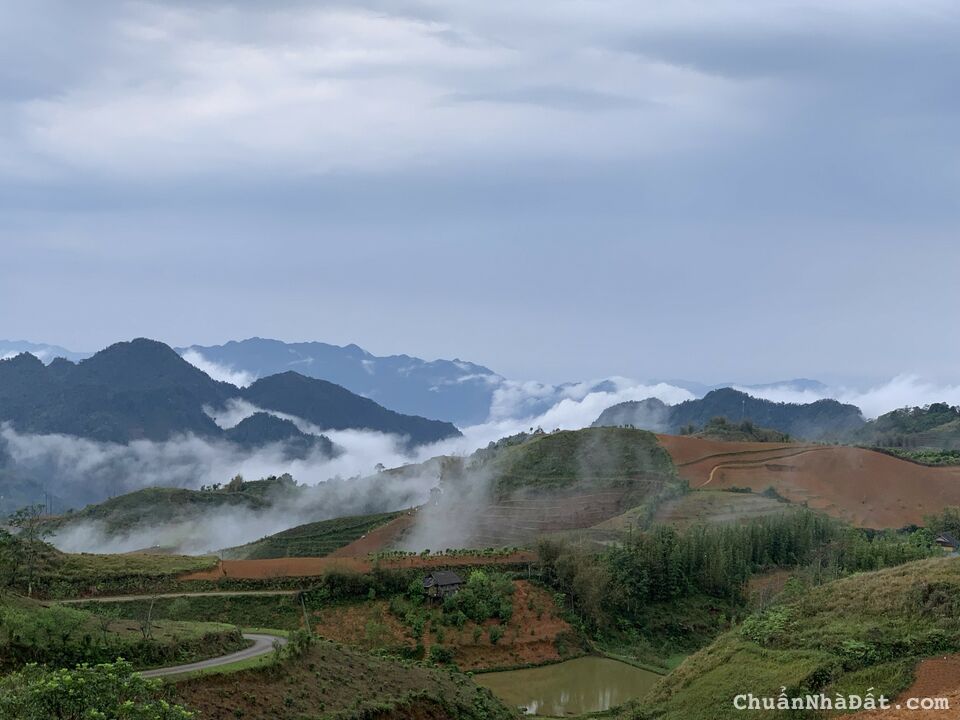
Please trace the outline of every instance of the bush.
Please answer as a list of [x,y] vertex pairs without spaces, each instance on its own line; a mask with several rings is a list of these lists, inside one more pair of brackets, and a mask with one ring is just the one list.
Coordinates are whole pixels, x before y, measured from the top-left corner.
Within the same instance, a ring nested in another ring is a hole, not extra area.
[[430,661],[436,664],[446,664],[452,662],[454,654],[453,649],[439,645],[435,645],[430,648],[429,657]]
[[170,704],[161,697],[160,684],[140,677],[126,661],[119,660],[114,663],[95,665],[79,665],[74,669],[51,670],[37,665],[29,665],[21,671],[0,680],[0,716],[6,720],[49,720],[53,718],[101,718],[105,720],[188,720],[193,717],[184,707]]

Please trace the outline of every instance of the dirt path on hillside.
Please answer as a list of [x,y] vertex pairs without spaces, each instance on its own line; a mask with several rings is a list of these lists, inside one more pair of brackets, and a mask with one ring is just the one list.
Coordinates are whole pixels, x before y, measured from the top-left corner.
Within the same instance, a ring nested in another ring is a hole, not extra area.
[[[180,581],[201,580],[216,581],[224,579],[273,579],[287,577],[308,577],[322,575],[335,569],[362,573],[372,571],[374,563],[370,558],[328,556],[316,558],[287,558],[252,560],[224,560],[212,569],[185,574],[179,577]],[[536,561],[536,554],[528,551],[519,551],[508,555],[488,556],[476,555],[450,556],[444,555],[414,556],[381,559],[379,565],[384,568],[411,568],[460,567],[530,563]]]
[[206,597],[210,596],[219,597],[254,596],[287,596],[297,594],[298,590],[257,590],[253,591],[225,591],[167,593],[147,595],[99,596],[50,601],[45,604],[78,604],[90,602],[111,603],[118,603],[142,600],[187,598],[194,597]]

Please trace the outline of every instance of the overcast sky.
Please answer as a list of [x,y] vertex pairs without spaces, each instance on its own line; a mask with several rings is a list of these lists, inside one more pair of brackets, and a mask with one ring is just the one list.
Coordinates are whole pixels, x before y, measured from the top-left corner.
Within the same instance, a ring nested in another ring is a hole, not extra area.
[[175,344],[212,343],[254,335],[361,345],[372,352],[472,359],[511,377],[562,380],[612,375],[758,381],[801,375],[825,379],[880,378],[906,372],[957,380],[960,351],[960,7],[954,0],[807,0],[464,2],[97,2],[0,0],[0,337],[58,343],[81,351],[144,334]]

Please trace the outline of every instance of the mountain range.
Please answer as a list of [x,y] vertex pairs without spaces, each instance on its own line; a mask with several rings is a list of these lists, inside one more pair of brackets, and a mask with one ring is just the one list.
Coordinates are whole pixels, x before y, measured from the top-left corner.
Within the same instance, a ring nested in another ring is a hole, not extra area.
[[[377,356],[354,344],[340,346],[319,342],[290,343],[257,337],[218,345],[192,345],[176,348],[179,354],[214,378],[239,386],[246,386],[259,379],[292,371],[304,376],[328,381],[400,413],[448,421],[462,428],[486,422],[493,415],[520,418],[537,417],[567,397],[579,397],[592,392],[616,392],[624,381],[612,379],[555,384],[513,381],[482,365],[459,359],[426,360],[405,354]],[[682,379],[648,381],[651,385],[661,382],[684,389],[699,398],[713,390],[734,385],[753,392],[771,389],[825,393],[828,387],[816,380],[795,379],[763,384],[705,383]],[[54,345],[0,340],[0,358],[11,357],[21,352],[30,352],[48,364],[58,356],[77,361],[89,356]]]
[[406,355],[378,357],[353,344],[342,347],[319,342],[287,343],[271,339],[252,338],[213,346],[195,345],[177,349],[181,354],[193,360],[198,355],[208,362],[257,379],[290,371],[335,383],[399,412],[448,420],[462,426],[480,423],[487,419],[494,390],[504,379],[488,368],[458,359],[429,361]]
[[858,407],[833,400],[821,400],[807,404],[779,403],[755,397],[730,387],[709,391],[703,398],[687,401],[670,406],[655,398],[621,403],[605,409],[595,422],[593,426],[612,426],[627,425],[659,432],[675,434],[688,429],[699,429],[715,418],[722,417],[732,422],[749,420],[760,426],[784,432],[794,437],[810,440],[836,440],[849,437],[867,425]]
[[413,446],[460,435],[453,424],[394,412],[328,381],[305,377],[292,371],[260,379],[244,389],[211,378],[165,344],[144,338],[111,346],[76,364],[61,357],[46,365],[27,352],[0,362],[0,422],[8,422],[21,433],[67,435],[104,442],[125,443],[140,439],[162,441],[184,433],[206,438],[236,439],[247,446],[304,435],[291,423],[268,415],[250,418],[228,432],[218,425],[207,410],[224,409],[230,401],[243,400],[263,410],[298,416],[324,430],[366,429],[406,436]]

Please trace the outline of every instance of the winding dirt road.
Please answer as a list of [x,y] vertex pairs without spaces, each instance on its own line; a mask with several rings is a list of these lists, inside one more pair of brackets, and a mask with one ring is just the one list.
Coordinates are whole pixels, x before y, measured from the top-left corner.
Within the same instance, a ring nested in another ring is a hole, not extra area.
[[273,651],[275,641],[282,646],[287,644],[287,639],[276,635],[253,633],[244,633],[243,637],[254,644],[242,650],[222,656],[188,664],[142,671],[140,675],[145,678],[157,678],[183,674],[196,671],[208,669],[258,657],[268,654]]

